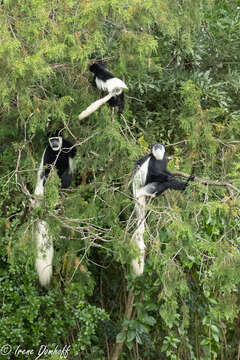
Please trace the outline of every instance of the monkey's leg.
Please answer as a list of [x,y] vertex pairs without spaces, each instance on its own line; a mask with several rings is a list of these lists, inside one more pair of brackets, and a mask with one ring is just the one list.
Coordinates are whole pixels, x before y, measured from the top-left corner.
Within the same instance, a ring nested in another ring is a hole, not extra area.
[[162,183],[155,182],[151,183],[150,183],[139,189],[139,191],[137,191],[136,198],[141,198],[139,197],[145,196],[154,197],[161,194],[163,192],[168,188],[168,183],[166,182]]
[[143,196],[147,196],[152,197],[158,196],[168,189],[177,190],[181,190],[181,191],[185,190],[188,184],[188,182],[193,180],[193,177],[190,177],[187,182],[183,182],[172,177],[171,177],[167,179],[169,180],[168,181],[162,182],[153,182],[146,185],[142,187],[137,191],[136,196],[137,199]]
[[178,190],[185,190],[188,184],[188,182],[183,182],[174,178],[170,178],[168,181],[168,187],[169,189]]
[[66,188],[70,187],[72,180],[72,174],[67,171],[69,170],[66,170],[61,176],[61,188]]

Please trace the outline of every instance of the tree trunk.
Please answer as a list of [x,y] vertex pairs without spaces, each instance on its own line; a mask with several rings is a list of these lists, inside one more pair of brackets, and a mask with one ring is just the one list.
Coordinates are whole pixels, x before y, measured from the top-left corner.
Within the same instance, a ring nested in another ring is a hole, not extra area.
[[[133,292],[134,288],[130,289],[127,300],[125,312],[125,317],[128,319],[130,319],[132,314],[134,298],[134,294]],[[123,346],[124,342],[120,342],[122,343],[116,343],[113,349],[112,354],[110,359],[113,360],[118,360],[119,356]],[[122,331],[126,331],[126,327],[122,328]]]

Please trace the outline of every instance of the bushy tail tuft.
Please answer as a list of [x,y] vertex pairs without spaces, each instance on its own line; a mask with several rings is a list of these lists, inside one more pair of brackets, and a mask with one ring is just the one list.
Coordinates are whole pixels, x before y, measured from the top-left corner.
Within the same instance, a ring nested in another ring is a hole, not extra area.
[[40,284],[46,288],[50,283],[52,275],[52,266],[53,252],[54,252],[52,239],[49,233],[48,227],[47,223],[43,220],[38,220],[36,227],[36,241],[37,255],[35,265],[39,278]]
[[[142,275],[144,271],[144,267],[145,247],[144,239],[145,221],[145,207],[146,203],[145,196],[144,196],[136,200],[135,206],[135,210],[137,217],[137,228],[133,235],[132,240],[134,244],[138,249],[138,256],[132,260],[132,266],[134,273],[138,276]],[[134,189],[135,193],[136,189]]]
[[145,250],[145,246],[143,236],[143,234],[137,230],[134,236],[135,243],[138,248],[139,252],[139,256],[132,260],[132,267],[135,274],[135,275],[139,276],[143,274],[144,270],[144,264]]

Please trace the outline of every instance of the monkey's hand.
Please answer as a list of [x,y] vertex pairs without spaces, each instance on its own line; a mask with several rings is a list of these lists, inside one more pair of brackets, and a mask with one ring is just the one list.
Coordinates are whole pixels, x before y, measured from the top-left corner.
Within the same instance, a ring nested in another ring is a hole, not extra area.
[[193,174],[191,174],[188,179],[187,182],[192,181],[194,181],[195,177],[195,175]]

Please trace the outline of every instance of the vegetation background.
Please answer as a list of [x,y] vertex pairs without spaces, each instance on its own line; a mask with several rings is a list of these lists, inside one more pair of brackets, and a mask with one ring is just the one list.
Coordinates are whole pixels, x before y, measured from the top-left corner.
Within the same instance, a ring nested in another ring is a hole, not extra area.
[[[0,50],[0,194],[1,198],[0,213],[0,342],[1,360],[34,359],[34,356],[14,352],[17,348],[34,351],[36,357],[41,344],[52,350],[70,346],[69,359],[144,359],[148,360],[165,359],[240,359],[239,293],[240,239],[239,188],[240,106],[239,102],[240,80],[240,0],[2,0],[0,8],[1,45]],[[168,192],[149,204],[145,242],[148,247],[144,275],[136,279],[131,273],[129,265],[135,251],[130,242],[135,226],[130,181],[135,160],[147,153],[151,143],[165,142],[170,159],[169,166],[172,171],[197,174],[197,179],[184,193]],[[34,191],[37,171],[47,140],[47,128],[54,130],[60,126],[65,128],[65,137],[77,143],[77,157],[72,188],[61,191],[55,174],[47,182],[45,205],[40,209],[30,209],[30,196]],[[80,122],[77,115],[102,95],[91,85],[92,75],[88,69],[90,63],[100,57],[104,58],[110,71],[125,81],[129,88],[126,94],[126,108],[122,117],[112,116],[107,105]],[[47,219],[54,239],[54,275],[49,290],[40,288],[34,266],[35,251],[33,237],[34,225],[39,218]],[[61,356],[44,354],[41,359],[61,360]],[[12,346],[12,353],[4,354],[5,344]]]

